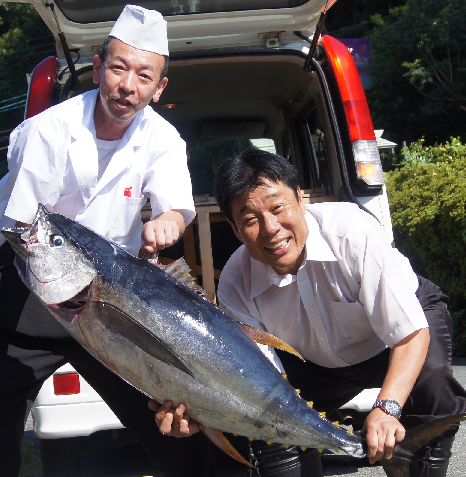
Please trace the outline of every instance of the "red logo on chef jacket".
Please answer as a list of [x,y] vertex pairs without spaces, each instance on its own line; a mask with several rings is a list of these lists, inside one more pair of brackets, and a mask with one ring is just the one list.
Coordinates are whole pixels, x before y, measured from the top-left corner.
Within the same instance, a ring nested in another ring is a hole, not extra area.
[[125,188],[124,191],[124,196],[127,197],[131,197],[131,187],[127,188]]

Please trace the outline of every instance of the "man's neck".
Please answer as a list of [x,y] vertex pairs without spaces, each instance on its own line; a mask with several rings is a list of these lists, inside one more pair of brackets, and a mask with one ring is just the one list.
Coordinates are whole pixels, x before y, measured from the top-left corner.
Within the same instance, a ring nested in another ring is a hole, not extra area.
[[94,122],[96,133],[96,137],[99,139],[108,141],[121,139],[128,128],[131,124],[133,120],[124,121],[120,121],[108,116],[104,109],[99,95],[97,99],[93,117],[94,117]]

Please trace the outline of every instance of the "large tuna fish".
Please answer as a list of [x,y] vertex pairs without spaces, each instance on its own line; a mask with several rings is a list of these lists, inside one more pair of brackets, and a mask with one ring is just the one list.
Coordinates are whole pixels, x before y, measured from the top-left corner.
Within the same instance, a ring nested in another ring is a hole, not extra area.
[[[254,341],[288,349],[286,344],[267,334],[239,324],[202,297],[147,260],[135,258],[118,246],[79,224],[40,206],[33,224],[29,229],[16,229],[2,232],[16,251],[18,271],[22,279],[73,337],[103,364],[150,397],[160,402],[170,399],[176,407],[180,402],[186,404],[186,413],[200,424],[204,432],[218,445],[235,458],[247,463],[227,442],[221,431],[278,443],[343,451],[355,457],[365,456],[365,443],[361,438],[327,420],[304,401],[262,353]],[[405,439],[407,449],[412,450],[461,418],[457,417],[419,430],[410,441]],[[408,473],[390,474],[402,476]]]

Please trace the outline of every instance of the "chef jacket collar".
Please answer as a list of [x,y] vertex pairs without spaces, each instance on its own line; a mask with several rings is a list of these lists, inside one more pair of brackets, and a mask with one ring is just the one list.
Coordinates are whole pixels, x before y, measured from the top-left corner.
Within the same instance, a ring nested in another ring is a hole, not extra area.
[[[95,135],[94,112],[99,92],[98,88],[91,91],[83,100],[82,106],[83,108],[83,113],[80,121],[78,114],[70,118],[70,123],[72,123],[70,130],[72,136],[76,141],[88,134]],[[128,143],[134,147],[141,146],[144,138],[142,133],[143,125],[147,119],[146,116],[145,107],[143,110],[137,113],[123,136],[128,138]]]
[[[270,265],[263,264],[251,257],[251,299],[253,299],[274,284],[279,287],[286,286],[296,281],[296,277],[290,274],[284,275],[277,274]],[[300,269],[304,267],[307,261],[336,261],[337,259],[324,237],[317,221],[308,210],[305,216],[309,231],[305,246],[306,252],[306,258]]]

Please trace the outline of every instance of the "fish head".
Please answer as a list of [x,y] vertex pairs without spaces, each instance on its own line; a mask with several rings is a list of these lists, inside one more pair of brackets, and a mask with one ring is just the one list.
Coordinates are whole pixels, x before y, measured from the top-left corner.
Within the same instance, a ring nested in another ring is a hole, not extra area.
[[88,287],[97,274],[93,259],[68,235],[65,228],[52,219],[55,214],[50,213],[44,206],[40,205],[32,225],[28,228],[3,229],[2,233],[9,242],[16,253],[16,265],[20,277],[27,287],[46,305],[64,302],[78,295]]

